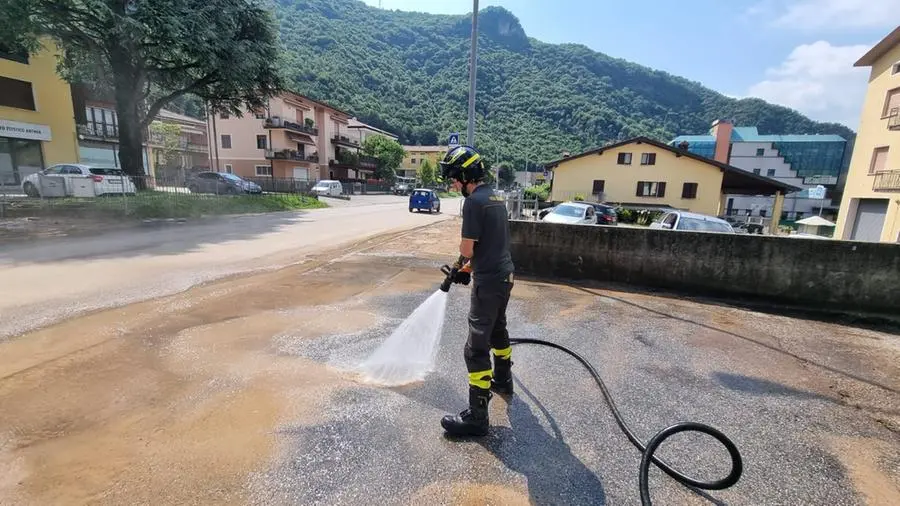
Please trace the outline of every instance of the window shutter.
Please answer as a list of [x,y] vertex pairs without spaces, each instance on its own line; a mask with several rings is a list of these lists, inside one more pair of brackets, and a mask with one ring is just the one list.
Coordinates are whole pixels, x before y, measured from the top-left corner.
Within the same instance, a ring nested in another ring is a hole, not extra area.
[[870,169],[870,173],[874,173],[876,172],[885,170],[887,166],[887,161],[889,149],[888,147],[875,148]]
[[690,183],[683,183],[682,199],[687,199],[691,198],[690,195]]
[[658,185],[657,197],[663,197],[665,196],[666,182],[659,182]]
[[619,153],[617,157],[617,164],[623,165],[625,162],[624,163],[625,158],[625,154],[623,153]]
[[599,194],[604,192],[605,182],[605,180],[595,180],[594,179],[593,184],[592,194]]
[[890,115],[893,110],[900,108],[900,87],[889,91],[885,101],[885,105],[882,117]]
[[642,197],[642,191],[643,183],[642,181],[638,181],[637,183],[636,196],[640,197],[641,195]]

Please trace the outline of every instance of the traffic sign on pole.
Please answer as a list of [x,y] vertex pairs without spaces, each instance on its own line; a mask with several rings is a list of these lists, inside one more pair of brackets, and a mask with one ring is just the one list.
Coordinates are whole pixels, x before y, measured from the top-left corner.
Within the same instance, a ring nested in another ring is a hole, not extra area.
[[452,149],[453,148],[459,146],[459,133],[452,133],[449,135],[448,146],[448,147]]

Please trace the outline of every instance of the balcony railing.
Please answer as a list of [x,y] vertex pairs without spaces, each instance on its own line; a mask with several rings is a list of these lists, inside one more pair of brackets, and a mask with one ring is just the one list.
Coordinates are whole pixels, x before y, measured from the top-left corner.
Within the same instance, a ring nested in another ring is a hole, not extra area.
[[900,130],[900,108],[892,108],[889,113],[888,120],[888,130]]
[[378,159],[375,157],[366,156],[361,154],[359,157],[359,165],[364,168],[371,168],[373,169],[377,167]]
[[265,158],[271,160],[284,160],[299,161],[315,163],[319,163],[319,158],[318,154],[305,155],[296,151],[288,150],[265,150]]
[[319,132],[317,128],[306,126],[308,125],[293,122],[279,118],[266,118],[263,125],[267,129],[279,129],[281,128],[300,133],[303,133],[314,136],[318,136]]
[[77,130],[80,135],[88,137],[92,137],[106,139],[118,139],[118,130],[116,125],[104,123],[88,122],[87,124],[77,125]]
[[900,192],[900,170],[892,170],[888,171],[883,171],[875,173],[873,181],[873,191],[895,191]]
[[359,147],[359,141],[355,139],[351,139],[347,137],[338,134],[332,138],[332,142],[343,145],[354,147]]

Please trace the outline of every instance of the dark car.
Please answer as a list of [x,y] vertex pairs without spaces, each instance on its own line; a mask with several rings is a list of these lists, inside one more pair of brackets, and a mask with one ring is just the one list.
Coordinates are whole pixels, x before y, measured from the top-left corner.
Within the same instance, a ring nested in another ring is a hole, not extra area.
[[595,209],[597,217],[597,225],[617,226],[618,221],[617,217],[617,213],[614,207],[605,204],[591,203],[591,204]]
[[206,193],[232,195],[249,193],[254,194],[258,194],[262,193],[261,187],[257,184],[243,179],[233,174],[228,173],[210,172],[201,172],[192,178],[187,185],[191,193]]

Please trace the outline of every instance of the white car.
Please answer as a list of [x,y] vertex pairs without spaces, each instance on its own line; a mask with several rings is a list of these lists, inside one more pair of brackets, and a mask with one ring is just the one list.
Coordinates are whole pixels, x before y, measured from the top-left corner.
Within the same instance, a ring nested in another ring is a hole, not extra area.
[[311,190],[315,195],[332,196],[340,196],[343,192],[343,186],[339,181],[331,180],[320,180]]
[[120,169],[108,167],[83,164],[57,164],[37,173],[31,174],[25,178],[22,183],[23,192],[27,195],[33,197],[41,196],[40,175],[61,177],[66,180],[67,194],[72,195],[68,189],[73,188],[75,183],[74,179],[91,180],[95,195],[126,194],[134,195],[136,191],[136,187],[130,178]]
[[565,202],[555,207],[552,211],[545,215],[542,221],[550,223],[573,224],[595,225],[597,222],[596,212],[593,205],[575,202]]
[[708,232],[735,234],[733,227],[726,221],[716,217],[684,211],[672,211],[666,213],[661,216],[654,222],[650,224],[650,229],[657,229],[681,231]]

